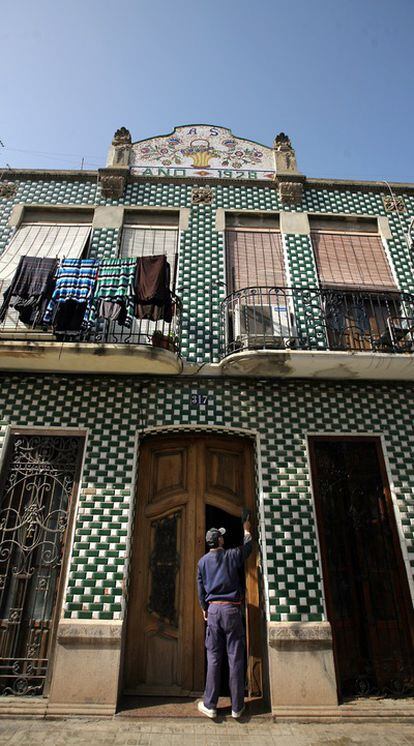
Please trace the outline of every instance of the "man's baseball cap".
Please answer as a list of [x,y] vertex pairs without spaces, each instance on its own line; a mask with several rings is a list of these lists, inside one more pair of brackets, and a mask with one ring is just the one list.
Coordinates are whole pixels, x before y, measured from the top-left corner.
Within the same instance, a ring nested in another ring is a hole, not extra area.
[[219,528],[219,529],[212,527],[206,533],[205,539],[207,544],[211,546],[217,546],[219,537],[224,535],[226,532],[225,528]]

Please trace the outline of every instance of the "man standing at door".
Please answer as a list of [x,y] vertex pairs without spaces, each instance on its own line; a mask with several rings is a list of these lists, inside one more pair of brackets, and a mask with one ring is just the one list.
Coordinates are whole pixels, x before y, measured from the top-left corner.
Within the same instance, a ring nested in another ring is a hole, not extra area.
[[233,718],[240,718],[244,709],[244,660],[245,638],[241,610],[244,594],[241,572],[245,561],[252,551],[252,541],[249,516],[243,521],[244,535],[243,547],[224,550],[224,528],[210,528],[206,534],[206,542],[210,549],[198,562],[197,584],[199,601],[207,624],[205,645],[207,653],[207,673],[205,690],[203,700],[198,703],[198,711],[211,718],[216,717],[218,700],[220,692],[221,667],[224,654],[227,649],[229,668],[229,684]]

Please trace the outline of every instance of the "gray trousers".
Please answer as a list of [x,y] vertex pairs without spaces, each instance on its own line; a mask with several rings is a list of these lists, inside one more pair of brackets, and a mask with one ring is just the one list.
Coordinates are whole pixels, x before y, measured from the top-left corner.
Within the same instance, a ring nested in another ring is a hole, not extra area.
[[204,695],[204,705],[211,710],[216,708],[220,692],[221,666],[225,650],[227,650],[229,669],[229,685],[231,698],[232,710],[238,712],[244,707],[244,661],[245,637],[240,606],[228,604],[210,604],[208,611],[208,617],[205,642],[207,654],[207,668],[206,685]]

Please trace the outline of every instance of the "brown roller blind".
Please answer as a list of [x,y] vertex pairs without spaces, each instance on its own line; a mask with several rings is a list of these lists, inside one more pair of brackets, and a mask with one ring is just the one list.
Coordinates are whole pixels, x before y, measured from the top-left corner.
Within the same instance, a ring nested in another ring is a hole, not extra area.
[[286,286],[286,280],[284,266],[282,241],[280,233],[272,231],[263,231],[257,230],[253,231],[235,230],[226,230],[228,284],[231,291],[239,290],[244,288],[262,286]]
[[374,290],[396,290],[396,285],[381,241],[378,235],[359,234],[344,234],[324,232],[311,232],[312,239],[320,281],[324,286],[354,288],[364,288]]

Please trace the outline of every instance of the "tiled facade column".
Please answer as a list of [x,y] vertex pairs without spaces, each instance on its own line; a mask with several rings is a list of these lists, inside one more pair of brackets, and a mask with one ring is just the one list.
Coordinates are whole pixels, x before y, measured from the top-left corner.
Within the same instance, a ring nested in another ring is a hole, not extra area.
[[322,302],[315,259],[311,241],[309,221],[307,213],[294,211],[290,212],[281,211],[280,216],[281,230],[283,237],[293,298],[294,315],[300,349],[312,348],[326,349],[327,343]]

